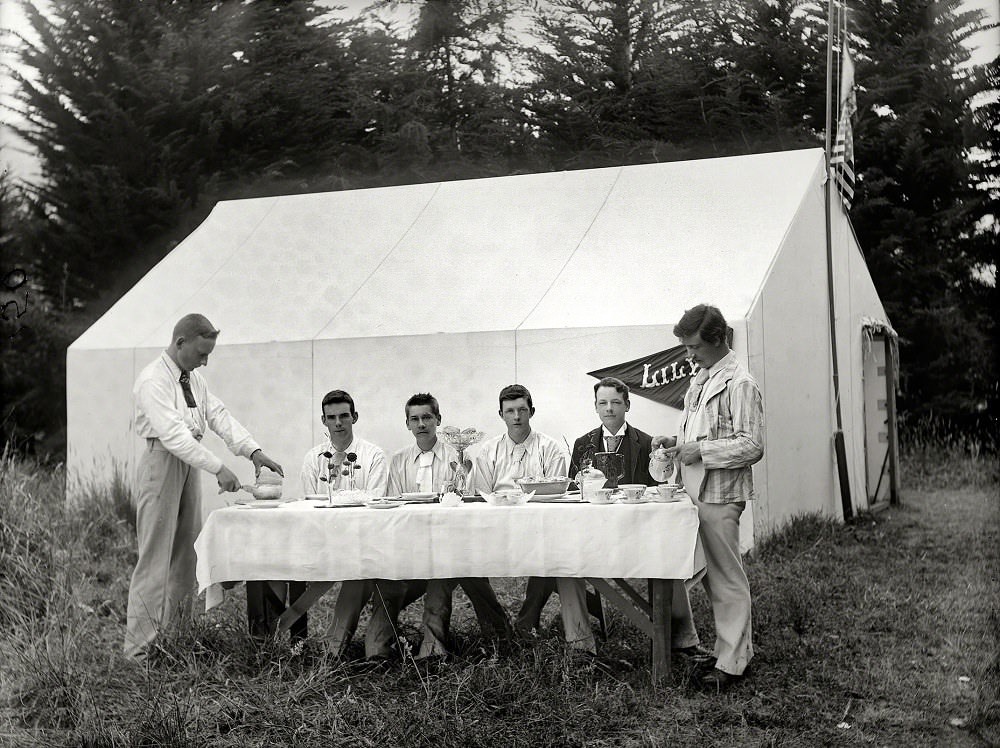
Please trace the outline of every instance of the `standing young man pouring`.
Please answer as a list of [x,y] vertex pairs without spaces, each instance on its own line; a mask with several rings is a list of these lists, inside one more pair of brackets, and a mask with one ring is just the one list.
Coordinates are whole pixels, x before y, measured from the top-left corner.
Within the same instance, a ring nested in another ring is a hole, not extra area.
[[[728,325],[719,308],[700,304],[686,311],[673,330],[694,362],[701,367],[685,395],[683,420],[677,437],[655,437],[652,442],[653,449],[664,447],[681,465],[681,479],[699,511],[699,534],[705,552],[706,568],[702,581],[711,603],[716,630],[715,667],[700,678],[699,686],[718,692],[739,680],[753,655],[751,620],[751,594],[739,547],[739,521],[747,501],[754,497],[752,466],[763,457],[763,411],[761,394],[755,381],[727,344]],[[655,462],[650,463],[652,476],[661,481],[665,476],[655,474]],[[691,617],[689,603],[686,607],[687,619]]]
[[195,581],[195,554],[193,545],[201,526],[201,502],[198,469],[215,474],[222,491],[237,491],[241,480],[200,442],[207,429],[214,431],[234,454],[251,459],[257,473],[263,466],[283,475],[282,467],[267,456],[247,431],[208,390],[205,380],[194,370],[207,364],[220,332],[202,315],[190,313],[176,322],[169,347],[140,373],[133,389],[135,432],[147,442],[137,470],[136,528],[138,543],[138,559],[130,582],[124,650],[127,656],[143,661],[160,629],[168,624],[188,601]]

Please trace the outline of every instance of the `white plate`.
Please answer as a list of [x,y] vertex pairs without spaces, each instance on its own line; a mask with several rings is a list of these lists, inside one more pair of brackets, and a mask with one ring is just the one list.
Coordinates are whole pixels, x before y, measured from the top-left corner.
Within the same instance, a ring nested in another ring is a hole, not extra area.
[[644,495],[636,499],[619,498],[618,503],[631,505],[649,503],[654,500],[652,498],[648,498]]
[[237,501],[236,503],[240,505],[258,509],[265,508],[275,508],[286,502],[280,499],[262,500],[257,500],[251,499],[244,501]]
[[422,500],[432,500],[437,497],[437,493],[417,492],[410,493],[402,493],[402,499],[407,501]]
[[386,509],[397,508],[402,505],[402,502],[394,501],[380,501],[376,502],[370,502],[366,504],[369,508],[380,509]]
[[537,495],[529,500],[532,503],[583,503],[578,492],[574,494],[567,494],[567,493],[552,495]]

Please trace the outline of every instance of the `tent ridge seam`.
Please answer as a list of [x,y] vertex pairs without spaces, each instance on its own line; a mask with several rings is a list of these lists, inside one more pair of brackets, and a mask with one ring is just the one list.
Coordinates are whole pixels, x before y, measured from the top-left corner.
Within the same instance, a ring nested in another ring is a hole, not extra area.
[[618,167],[617,173],[604,198],[571,252],[542,294],[520,322],[514,328],[515,332],[520,329],[531,316],[552,289],[567,267],[589,233],[597,219],[602,213],[622,174],[625,167]]
[[385,263],[409,234],[434,199],[441,186],[441,182],[437,182],[432,193],[410,224],[365,278],[325,323],[320,326],[312,336],[312,340],[315,340],[321,331],[328,327],[367,284],[374,275]]

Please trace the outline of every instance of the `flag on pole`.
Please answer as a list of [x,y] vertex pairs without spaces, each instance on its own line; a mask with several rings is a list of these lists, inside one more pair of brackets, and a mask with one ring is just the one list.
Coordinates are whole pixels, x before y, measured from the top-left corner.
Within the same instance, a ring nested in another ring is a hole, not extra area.
[[852,118],[857,110],[854,76],[854,67],[845,38],[842,48],[841,62],[842,66],[841,87],[838,105],[839,112],[835,143],[832,150],[831,163],[834,179],[845,207],[849,210],[854,194],[855,177],[854,170],[854,152],[852,126]]

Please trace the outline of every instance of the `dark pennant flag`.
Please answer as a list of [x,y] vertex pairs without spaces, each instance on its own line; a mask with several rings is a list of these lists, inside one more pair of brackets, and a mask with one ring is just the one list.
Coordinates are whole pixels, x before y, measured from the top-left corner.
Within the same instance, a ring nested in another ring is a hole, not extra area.
[[664,351],[589,372],[594,378],[614,377],[622,380],[629,386],[631,394],[647,398],[683,410],[684,395],[688,387],[690,378],[701,368],[696,364],[688,360],[684,346],[676,346]]

